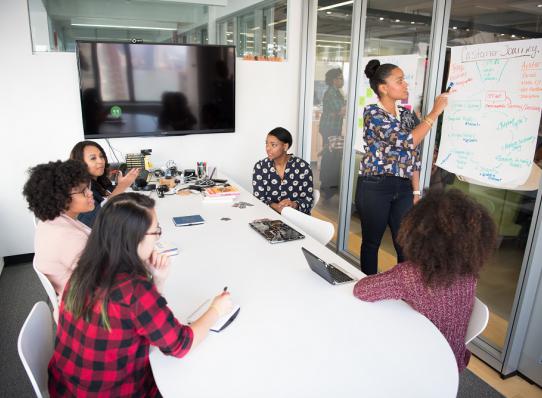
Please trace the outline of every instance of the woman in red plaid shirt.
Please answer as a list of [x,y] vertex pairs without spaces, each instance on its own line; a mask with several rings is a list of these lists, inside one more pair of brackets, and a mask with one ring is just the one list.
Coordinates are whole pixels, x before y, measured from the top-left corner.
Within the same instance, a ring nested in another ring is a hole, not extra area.
[[167,256],[158,255],[154,250],[154,244],[161,234],[154,208],[154,200],[136,193],[125,193],[111,198],[100,212],[79,262],[66,287],[61,305],[54,353],[49,365],[49,392],[52,397],[156,397],[160,395],[152,375],[149,360],[149,348],[151,344],[159,347],[163,353],[181,358],[194,346],[204,339],[209,329],[220,316],[230,311],[232,306],[229,294],[225,292],[215,297],[208,311],[190,326],[181,325],[175,318],[159,291],[168,271],[169,262]]

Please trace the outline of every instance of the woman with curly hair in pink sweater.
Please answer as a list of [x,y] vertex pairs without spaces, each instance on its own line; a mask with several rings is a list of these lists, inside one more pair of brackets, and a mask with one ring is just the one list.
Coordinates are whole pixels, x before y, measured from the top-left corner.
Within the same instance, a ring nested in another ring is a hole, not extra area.
[[361,279],[354,287],[354,295],[364,301],[370,302],[389,299],[403,300],[434,323],[448,341],[455,355],[460,373],[468,365],[470,354],[465,345],[465,337],[474,302],[477,280],[481,268],[495,248],[496,230],[494,223],[485,208],[458,190],[452,189],[447,191],[437,190],[430,191],[425,197],[408,212],[401,225],[398,236],[399,242],[408,260],[386,272]]

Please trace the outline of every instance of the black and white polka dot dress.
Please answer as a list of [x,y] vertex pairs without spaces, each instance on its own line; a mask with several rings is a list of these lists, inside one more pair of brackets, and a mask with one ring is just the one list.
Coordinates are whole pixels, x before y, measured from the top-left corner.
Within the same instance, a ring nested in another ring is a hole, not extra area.
[[284,199],[288,199],[297,202],[299,211],[310,215],[313,201],[313,178],[309,163],[293,155],[289,155],[290,157],[286,165],[283,179],[281,180],[274,167],[274,162],[267,158],[259,161],[254,166],[252,183],[254,196],[266,204],[277,203]]

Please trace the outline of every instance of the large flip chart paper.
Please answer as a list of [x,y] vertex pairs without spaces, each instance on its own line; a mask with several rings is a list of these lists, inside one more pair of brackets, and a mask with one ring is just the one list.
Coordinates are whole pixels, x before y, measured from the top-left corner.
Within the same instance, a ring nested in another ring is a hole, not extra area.
[[542,39],[527,40],[455,47],[451,49],[451,61],[448,81],[455,84],[449,99],[449,107],[445,110],[437,165],[449,171],[490,186],[501,187],[519,186],[527,180],[532,169],[533,159],[540,120],[542,103]]

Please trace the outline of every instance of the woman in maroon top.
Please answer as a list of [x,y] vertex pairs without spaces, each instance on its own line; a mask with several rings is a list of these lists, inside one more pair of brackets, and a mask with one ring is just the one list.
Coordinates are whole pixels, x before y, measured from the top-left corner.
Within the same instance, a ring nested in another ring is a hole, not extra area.
[[167,273],[169,262],[167,256],[161,256],[154,251],[155,242],[161,234],[154,209],[154,200],[135,193],[123,193],[110,199],[99,213],[81,258],[66,287],[62,300],[53,356],[49,364],[49,392],[52,397],[153,397],[160,396],[151,371],[149,359],[149,346],[154,345],[166,354],[181,357],[205,337],[209,329],[219,317],[232,309],[229,293],[224,292],[215,298],[207,312],[190,326],[181,325],[175,318],[159,291]]
[[426,196],[408,212],[400,227],[398,238],[408,261],[399,264],[389,271],[361,279],[354,287],[354,295],[364,301],[374,301],[390,299],[403,300],[434,323],[448,341],[455,355],[459,371],[464,370],[470,358],[470,354],[465,345],[465,337],[474,302],[476,285],[480,269],[495,247],[496,237],[496,228],[486,209],[457,189],[445,190],[430,190]]

